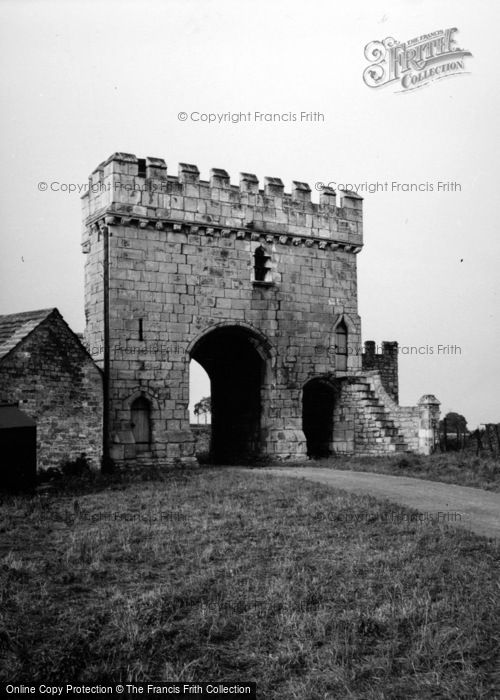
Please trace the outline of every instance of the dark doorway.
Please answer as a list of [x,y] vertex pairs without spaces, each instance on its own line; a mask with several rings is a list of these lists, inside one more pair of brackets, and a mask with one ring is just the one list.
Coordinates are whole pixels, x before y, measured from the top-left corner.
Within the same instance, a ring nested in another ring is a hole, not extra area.
[[312,458],[320,458],[329,456],[332,452],[331,447],[333,436],[333,413],[335,401],[334,387],[327,382],[319,379],[315,379],[308,382],[303,388],[303,429],[306,439],[308,456]]
[[247,331],[238,327],[215,329],[198,341],[191,354],[191,358],[197,361],[209,375],[211,387],[211,421],[210,462],[221,464],[236,464],[247,463],[259,455],[261,448],[261,391],[265,370],[265,361],[257,349],[259,342]]
[[150,416],[151,410],[150,403],[145,397],[140,396],[131,404],[131,425],[137,452],[144,452],[150,450],[151,435]]
[[0,406],[0,459],[2,467],[0,471],[0,490],[29,491],[36,486],[37,457],[36,422],[26,414],[19,410],[15,404]]

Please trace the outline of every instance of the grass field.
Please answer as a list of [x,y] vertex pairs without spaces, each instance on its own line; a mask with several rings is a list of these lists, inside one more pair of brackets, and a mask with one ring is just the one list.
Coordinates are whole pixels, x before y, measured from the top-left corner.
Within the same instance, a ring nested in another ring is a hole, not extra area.
[[401,475],[490,490],[500,492],[500,458],[485,455],[477,456],[471,451],[458,452],[436,453],[430,456],[423,456],[414,454],[378,457],[346,457],[342,456],[319,460],[309,460],[296,466],[318,466],[357,471],[365,471],[396,475]]
[[259,699],[312,700],[323,698],[500,698],[498,665],[500,633],[498,546],[464,531],[448,529],[443,524],[409,522],[411,511],[389,504],[328,489],[320,485],[258,473],[206,468],[201,470],[164,472],[163,479],[140,483],[112,483],[88,493],[76,492],[44,497],[4,499],[1,510],[0,533],[1,592],[0,617],[1,680],[18,683],[174,680],[179,681],[257,681]]

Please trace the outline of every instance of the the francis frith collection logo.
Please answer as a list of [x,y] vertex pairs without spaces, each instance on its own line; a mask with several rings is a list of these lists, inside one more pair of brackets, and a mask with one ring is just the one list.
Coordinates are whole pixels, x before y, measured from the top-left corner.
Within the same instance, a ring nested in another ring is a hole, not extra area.
[[458,28],[451,28],[422,35],[403,43],[389,36],[382,41],[373,41],[367,44],[364,51],[365,57],[371,64],[363,71],[363,80],[369,88],[378,88],[393,83],[403,92],[422,87],[432,81],[465,73],[465,58],[473,56],[470,52],[457,47],[454,36]]

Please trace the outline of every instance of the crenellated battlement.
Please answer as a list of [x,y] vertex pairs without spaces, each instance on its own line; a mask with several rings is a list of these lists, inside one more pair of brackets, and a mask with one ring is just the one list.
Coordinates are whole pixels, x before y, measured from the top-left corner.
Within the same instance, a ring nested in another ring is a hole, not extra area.
[[105,215],[129,217],[143,226],[172,222],[194,225],[309,238],[338,243],[356,253],[362,248],[362,198],[353,192],[341,191],[337,202],[337,193],[327,186],[319,192],[319,203],[311,200],[311,187],[306,183],[293,180],[291,192],[285,192],[282,180],[276,177],[265,177],[261,189],[257,175],[241,171],[238,185],[231,184],[229,174],[223,169],[211,168],[209,180],[201,180],[198,166],[180,162],[176,176],[168,174],[165,160],[158,158],[137,158],[134,154],[115,153],[95,169],[89,179],[89,190],[83,195],[84,223],[86,227]]

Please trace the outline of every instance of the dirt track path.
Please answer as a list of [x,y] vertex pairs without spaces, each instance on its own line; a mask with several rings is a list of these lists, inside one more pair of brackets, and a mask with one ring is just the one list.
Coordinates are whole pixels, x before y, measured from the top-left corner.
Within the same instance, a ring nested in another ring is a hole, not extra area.
[[299,468],[283,467],[272,467],[261,471],[282,476],[306,479],[344,490],[390,500],[426,513],[456,513],[461,515],[445,520],[449,524],[467,528],[478,534],[500,540],[500,494],[479,489],[408,477],[381,474],[310,467]]

